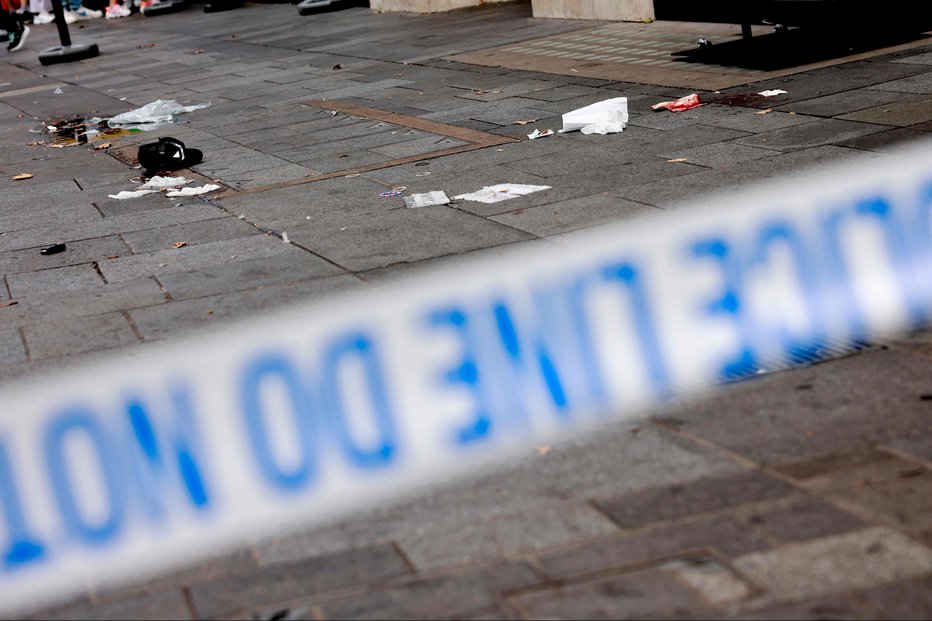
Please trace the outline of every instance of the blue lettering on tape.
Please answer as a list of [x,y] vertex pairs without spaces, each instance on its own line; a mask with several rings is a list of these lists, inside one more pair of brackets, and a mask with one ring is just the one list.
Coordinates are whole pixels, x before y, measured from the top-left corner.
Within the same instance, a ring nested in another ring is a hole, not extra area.
[[706,313],[711,316],[721,316],[729,320],[733,325],[739,342],[737,351],[722,364],[719,373],[719,380],[729,380],[755,374],[758,368],[758,362],[753,351],[754,330],[750,320],[750,316],[743,307],[742,277],[740,259],[735,250],[721,237],[715,237],[695,242],[692,246],[693,257],[710,259],[721,272],[722,288],[705,306]]
[[[777,314],[771,314],[766,322],[755,322],[754,333],[756,342],[776,340],[779,344],[785,360],[791,363],[811,362],[820,356],[826,341],[828,324],[822,298],[829,287],[821,278],[821,270],[817,259],[818,254],[811,251],[795,228],[788,221],[770,221],[764,223],[757,232],[755,240],[748,257],[748,274],[755,274],[767,267],[775,247],[781,246],[787,249],[792,257],[795,281],[805,307],[808,326],[804,334],[793,334]],[[769,328],[774,323],[778,325],[774,328]],[[763,330],[769,332],[761,336]]]
[[[91,545],[104,545],[119,534],[124,524],[123,496],[121,492],[120,467],[112,442],[108,438],[106,431],[94,412],[87,408],[79,406],[65,409],[56,413],[47,427],[44,438],[44,452],[53,493],[67,532],[76,540]],[[98,523],[92,523],[81,511],[75,492],[75,486],[70,473],[78,469],[70,467],[65,444],[69,438],[79,439],[83,437],[87,440],[95,455],[100,469],[99,486],[106,497],[106,516]]]
[[127,492],[140,499],[147,515],[155,521],[164,520],[169,512],[169,506],[186,496],[191,505],[202,510],[210,505],[210,496],[205,474],[205,458],[197,418],[189,388],[181,384],[170,387],[169,406],[154,410],[140,399],[127,399],[126,413],[132,438],[125,443],[133,484]]
[[[314,478],[318,466],[317,441],[318,433],[312,417],[311,397],[300,374],[284,354],[266,353],[253,358],[246,366],[240,381],[240,400],[252,455],[265,481],[275,488],[289,492],[302,491]],[[287,471],[279,465],[267,429],[261,391],[263,386],[278,387],[284,390],[290,407],[287,413],[292,417],[297,432],[293,436],[301,455],[300,462]]]
[[4,567],[11,570],[42,559],[46,557],[46,547],[32,531],[27,522],[19,487],[5,442],[0,442],[0,502],[8,539],[2,550]]
[[[399,439],[381,363],[374,339],[369,335],[358,332],[342,335],[330,343],[323,356],[323,375],[327,417],[332,431],[350,463],[360,468],[369,469],[384,467],[392,462],[399,448]],[[354,358],[362,364],[365,378],[365,389],[379,438],[372,447],[361,447],[349,429],[340,379],[340,369]]]
[[453,306],[428,312],[428,325],[433,328],[449,327],[458,339],[461,354],[455,364],[441,373],[441,383],[454,387],[463,386],[472,398],[474,405],[471,422],[456,430],[454,434],[456,444],[467,445],[486,438],[490,432],[492,424],[492,400],[488,392],[484,376],[480,377],[478,362],[478,346],[475,331],[465,310],[460,307]]
[[672,387],[667,366],[650,304],[646,285],[638,269],[632,263],[612,263],[601,267],[601,275],[605,280],[622,284],[627,291],[634,323],[634,327],[639,343],[650,382],[656,397],[662,399],[671,395]]

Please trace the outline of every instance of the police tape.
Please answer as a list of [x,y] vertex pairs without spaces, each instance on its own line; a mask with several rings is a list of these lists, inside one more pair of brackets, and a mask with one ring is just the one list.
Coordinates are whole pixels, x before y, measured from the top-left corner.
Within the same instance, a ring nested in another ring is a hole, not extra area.
[[4,388],[0,421],[0,585],[0,608],[7,610],[67,596],[91,585],[130,580],[256,538],[392,499],[426,482],[440,481],[528,447],[643,412],[645,408],[720,382],[823,357],[894,332],[922,325],[932,307],[932,142],[900,154],[832,168],[712,199],[662,218],[606,226],[563,246],[538,243],[397,282],[384,291],[367,291],[293,308],[158,347],[140,357],[114,360]]

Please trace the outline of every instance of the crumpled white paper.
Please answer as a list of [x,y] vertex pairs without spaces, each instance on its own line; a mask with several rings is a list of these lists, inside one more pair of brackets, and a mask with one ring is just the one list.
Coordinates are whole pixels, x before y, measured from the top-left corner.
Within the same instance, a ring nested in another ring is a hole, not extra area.
[[563,114],[563,127],[562,132],[568,132],[578,130],[585,134],[597,134],[620,133],[625,127],[629,119],[626,97],[618,97],[595,103]]
[[214,191],[220,189],[220,185],[211,184],[207,184],[199,187],[187,187],[168,191],[166,194],[167,197],[179,197],[199,195]]
[[484,203],[495,203],[540,191],[546,190],[551,188],[551,186],[542,186],[515,184],[510,184],[506,183],[492,186],[487,186],[476,192],[458,195],[453,198]]
[[412,194],[411,196],[403,197],[404,202],[408,208],[417,208],[429,206],[450,204],[450,200],[447,196],[444,191],[433,191],[426,193]]
[[766,97],[770,97],[782,94],[787,94],[787,91],[778,89],[772,90],[766,90],[757,94]]
[[115,195],[108,195],[110,199],[123,200],[140,197],[147,195],[157,193],[160,191],[158,190],[145,190],[142,189],[134,191],[122,191]]
[[146,131],[154,129],[159,125],[175,122],[176,115],[208,107],[212,103],[199,104],[184,106],[173,100],[157,100],[142,107],[112,117],[108,122],[109,127],[134,127]]
[[139,186],[138,190],[155,190],[157,191],[168,188],[176,188],[190,183],[190,180],[183,177],[178,177],[160,176],[156,175],[151,178],[143,185]]

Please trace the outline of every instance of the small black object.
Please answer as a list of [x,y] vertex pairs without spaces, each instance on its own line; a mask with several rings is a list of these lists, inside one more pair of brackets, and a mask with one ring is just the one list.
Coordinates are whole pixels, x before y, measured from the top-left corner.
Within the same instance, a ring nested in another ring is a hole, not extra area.
[[50,244],[52,245],[45,246],[40,249],[40,253],[43,255],[51,255],[60,253],[66,251],[66,245],[63,243]]
[[198,164],[203,161],[203,154],[200,150],[186,148],[183,142],[170,137],[162,137],[158,142],[141,145],[138,152],[138,161],[143,168],[150,171],[167,171],[190,167]]
[[711,40],[704,38],[700,38],[698,42],[698,47],[703,50],[709,49],[710,48],[712,44]]

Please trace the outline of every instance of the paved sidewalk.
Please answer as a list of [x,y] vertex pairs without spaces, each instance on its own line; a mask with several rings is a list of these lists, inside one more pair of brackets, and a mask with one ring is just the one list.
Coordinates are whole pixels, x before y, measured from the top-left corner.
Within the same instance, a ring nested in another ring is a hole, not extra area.
[[[291,5],[256,5],[210,16],[195,10],[156,18],[82,22],[72,38],[101,44],[100,58],[43,69],[35,52],[54,43],[54,27],[34,27],[27,51],[0,58],[0,378],[8,381],[112,354],[144,355],[147,345],[266,309],[353,288],[384,286],[397,276],[519,243],[563,244],[580,229],[670,210],[711,192],[842,160],[883,159],[888,149],[932,132],[932,44],[703,95],[710,105],[681,114],[651,113],[650,104],[687,93],[672,88],[463,64],[445,57],[593,27],[593,23],[534,19],[523,3],[429,16],[381,14],[358,8],[301,18]],[[932,426],[932,337],[925,332],[818,365],[767,375],[727,388],[713,398],[656,412],[644,422],[531,452],[515,464],[285,539],[250,541],[233,554],[129,588],[90,584],[84,598],[37,613],[36,618],[708,618],[928,618],[932,612]],[[192,176],[221,183],[225,191],[207,198],[112,200],[108,195],[133,188],[135,144],[169,134],[206,153]],[[109,139],[111,148],[28,146],[50,138],[33,132],[56,117],[109,116],[160,98],[212,105],[166,130]],[[630,129],[612,136],[570,134],[532,141],[520,139],[533,129],[559,128],[561,113],[614,95],[629,97]],[[451,196],[501,182],[551,185],[552,190],[497,204],[466,203],[413,210],[378,193],[402,185],[410,192],[443,189]],[[39,246],[67,241],[68,252],[40,257]],[[743,97],[771,87],[789,94],[767,100]],[[10,181],[24,171],[34,179]]]

